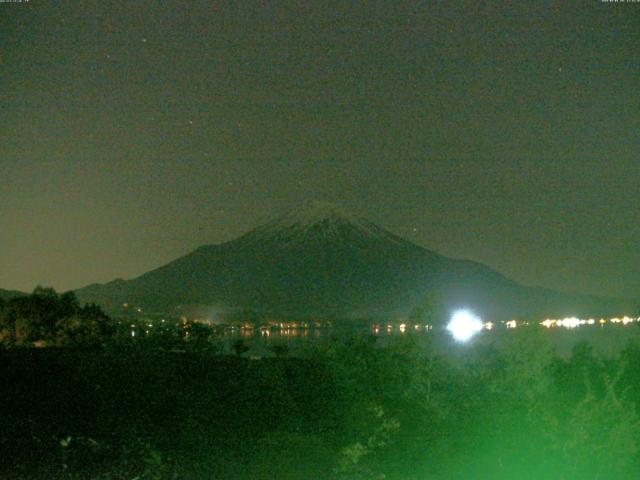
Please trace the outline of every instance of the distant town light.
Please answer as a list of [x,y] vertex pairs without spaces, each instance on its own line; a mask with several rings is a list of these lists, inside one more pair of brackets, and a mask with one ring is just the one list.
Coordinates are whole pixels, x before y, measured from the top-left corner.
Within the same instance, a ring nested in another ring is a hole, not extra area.
[[452,315],[451,319],[446,328],[453,336],[457,341],[466,342],[483,329],[484,324],[481,319],[469,311],[467,310],[461,310],[456,312]]
[[570,318],[565,318],[560,321],[559,322],[560,325],[566,328],[570,328],[570,329],[578,327],[581,323],[579,319],[575,317],[568,317]]

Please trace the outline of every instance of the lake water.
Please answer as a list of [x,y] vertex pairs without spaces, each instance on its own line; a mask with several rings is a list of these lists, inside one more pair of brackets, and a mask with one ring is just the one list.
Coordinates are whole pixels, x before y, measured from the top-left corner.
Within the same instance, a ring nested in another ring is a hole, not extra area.
[[[410,337],[420,345],[431,345],[441,353],[458,352],[475,345],[488,346],[501,341],[505,336],[513,334],[516,330],[499,327],[489,331],[483,331],[466,343],[455,342],[445,329],[421,329],[417,331],[408,328],[403,331],[396,327],[388,331],[384,329],[364,328],[352,329],[328,328],[309,328],[260,330],[256,329],[236,329],[225,332],[224,339],[226,353],[233,353],[233,342],[241,338],[250,349],[246,355],[254,357],[273,356],[272,346],[286,346],[290,355],[300,355],[334,338],[342,339],[352,336],[363,336],[374,335],[378,337],[378,344],[383,345],[399,337]],[[606,357],[616,355],[631,342],[640,343],[640,324],[631,325],[583,326],[571,329],[563,328],[547,329],[539,326],[519,327],[521,329],[540,328],[554,350],[560,357],[568,357],[574,345],[579,342],[587,342],[592,345],[596,353]]]

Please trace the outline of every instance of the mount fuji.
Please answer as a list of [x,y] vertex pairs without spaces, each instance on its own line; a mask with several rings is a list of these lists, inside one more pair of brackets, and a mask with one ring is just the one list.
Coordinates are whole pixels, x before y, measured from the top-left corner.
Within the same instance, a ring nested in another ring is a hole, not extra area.
[[139,306],[143,311],[169,315],[187,311],[215,311],[230,316],[243,312],[262,317],[327,318],[338,319],[387,318],[408,315],[431,292],[435,292],[446,310],[467,306],[485,317],[497,320],[515,317],[577,315],[601,315],[621,312],[619,302],[586,295],[561,293],[541,288],[522,286],[480,263],[449,258],[417,245],[336,206],[311,201],[299,209],[275,219],[229,242],[203,246],[180,258],[131,280],[115,280],[106,284],[93,284],[76,292],[82,301],[97,303],[113,313],[121,312],[123,304]]

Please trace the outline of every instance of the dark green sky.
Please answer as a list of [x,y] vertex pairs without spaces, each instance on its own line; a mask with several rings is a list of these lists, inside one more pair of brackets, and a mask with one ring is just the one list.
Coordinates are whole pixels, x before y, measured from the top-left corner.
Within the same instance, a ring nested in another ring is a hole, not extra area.
[[330,2],[74,1],[32,0],[26,3],[0,3],[0,287],[29,290],[39,283],[64,289],[138,275],[204,244],[229,240],[277,213],[311,198],[335,201],[424,246],[448,255],[481,261],[523,283],[621,296],[640,295],[640,3],[615,4],[596,1],[546,2]]

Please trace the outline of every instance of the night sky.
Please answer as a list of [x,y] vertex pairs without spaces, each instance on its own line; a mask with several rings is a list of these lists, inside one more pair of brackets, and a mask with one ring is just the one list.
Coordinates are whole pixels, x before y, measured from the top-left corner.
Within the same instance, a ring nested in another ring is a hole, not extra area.
[[30,290],[39,283],[63,290],[138,275],[203,245],[230,240],[267,219],[310,199],[330,200],[367,217],[398,234],[445,255],[480,261],[521,282],[574,291],[640,298],[640,3],[617,4],[583,0],[568,2],[352,2],[52,1],[32,0],[26,3],[0,3],[0,288]]

